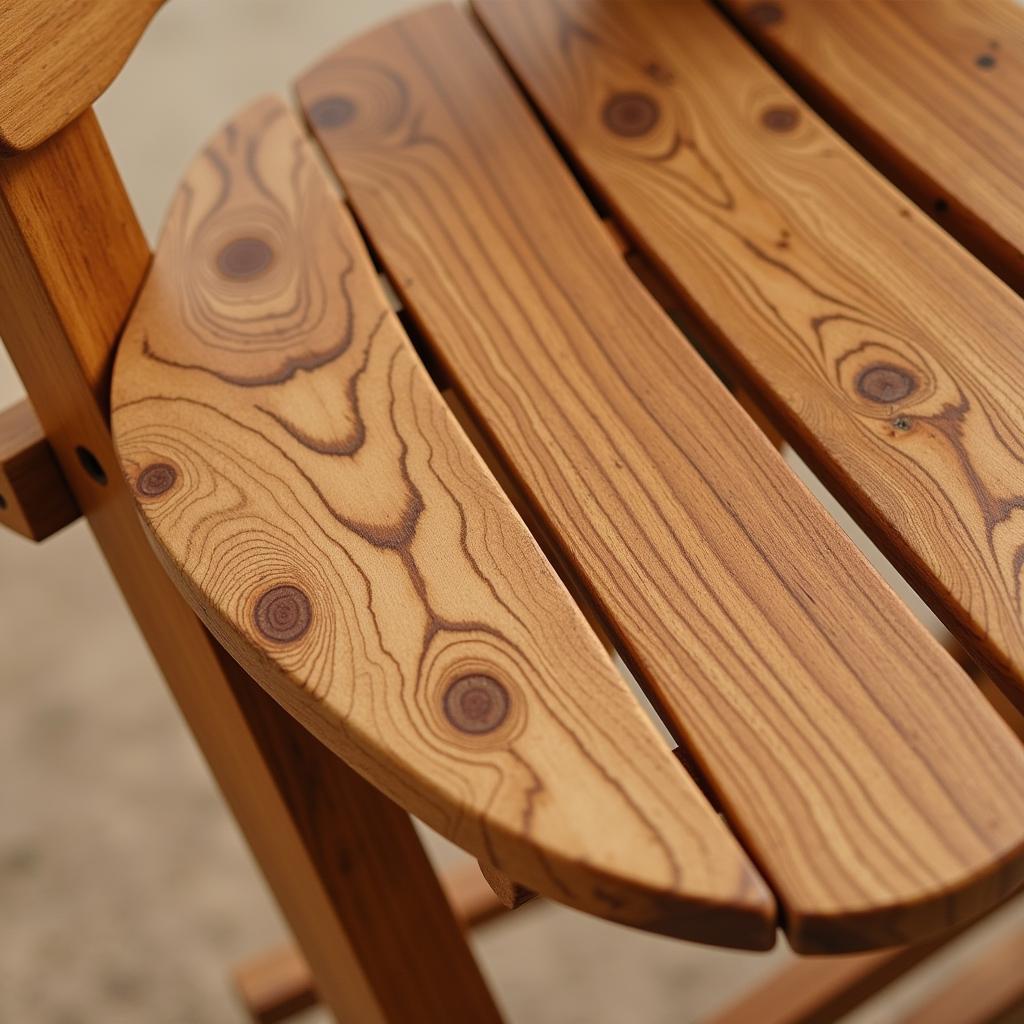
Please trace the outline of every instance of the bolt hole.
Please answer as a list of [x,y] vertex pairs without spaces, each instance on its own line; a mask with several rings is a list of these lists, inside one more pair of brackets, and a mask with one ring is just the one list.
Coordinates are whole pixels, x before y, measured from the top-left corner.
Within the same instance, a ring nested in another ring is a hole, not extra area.
[[933,207],[936,213],[944,213],[948,211],[949,207],[948,201],[944,198],[940,197],[934,200]]
[[101,485],[107,485],[107,476],[102,466],[96,456],[88,449],[82,446],[77,446],[75,451],[79,461],[85,471],[93,480]]

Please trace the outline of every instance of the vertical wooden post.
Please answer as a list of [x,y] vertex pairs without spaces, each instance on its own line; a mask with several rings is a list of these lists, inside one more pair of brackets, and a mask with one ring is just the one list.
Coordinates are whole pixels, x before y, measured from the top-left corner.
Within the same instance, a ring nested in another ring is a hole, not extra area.
[[90,110],[36,150],[0,161],[0,331],[69,483],[154,654],[313,971],[319,993],[340,1020],[366,1022],[449,1020],[496,1021],[500,1018],[407,815],[326,750],[252,682],[208,634],[174,588],[151,551],[115,458],[107,423],[109,375],[116,339],[149,263],[148,249],[94,115]]

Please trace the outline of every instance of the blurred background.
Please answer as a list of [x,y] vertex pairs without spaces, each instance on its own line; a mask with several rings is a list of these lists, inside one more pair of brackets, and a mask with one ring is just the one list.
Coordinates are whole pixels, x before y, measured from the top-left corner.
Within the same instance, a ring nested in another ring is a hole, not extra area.
[[[42,1024],[240,1024],[246,1019],[232,992],[229,970],[236,962],[286,940],[286,929],[82,521],[38,547],[0,530],[0,1021]],[[97,106],[100,117],[149,239],[154,242],[177,179],[206,137],[246,101],[264,92],[288,93],[290,79],[336,43],[410,4],[398,0],[172,0],[158,15],[118,80]],[[765,955],[727,953],[637,933],[548,904],[531,906],[477,931],[472,943],[510,1020],[544,1024],[698,1021],[788,960],[784,947]],[[891,1024],[960,960],[1023,918],[1012,908],[850,1017],[857,1024]],[[23,395],[16,375],[0,349],[0,407]],[[462,854],[430,835],[431,854],[445,863]],[[923,616],[923,608],[875,554],[876,562]],[[823,500],[865,548],[871,547],[824,495]],[[297,1019],[306,1024],[328,1019],[313,1009]]]

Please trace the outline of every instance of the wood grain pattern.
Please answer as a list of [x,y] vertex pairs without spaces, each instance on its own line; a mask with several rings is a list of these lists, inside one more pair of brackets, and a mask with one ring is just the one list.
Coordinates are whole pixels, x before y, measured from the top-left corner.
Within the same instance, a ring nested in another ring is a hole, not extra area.
[[80,511],[29,401],[23,400],[0,412],[0,523],[33,540],[42,541],[78,518]]
[[147,283],[119,350],[113,390],[113,422],[119,457],[169,571],[217,636],[261,684],[313,732],[388,795],[470,852],[547,896],[617,921],[703,940],[763,949],[774,941],[774,901],[738,845],[655,732],[422,368],[382,294],[355,230],[294,121],[277,100],[259,102],[226,127],[193,165],[176,199]]
[[[242,1002],[255,1024],[274,1024],[319,1003],[319,998],[309,966],[299,949],[291,945],[283,945],[252,957],[237,966],[232,973],[235,987]],[[476,928],[502,917],[507,911],[481,873],[476,861],[466,861],[445,870],[438,877],[455,918],[464,929]]]
[[[409,818],[334,756],[255,684],[202,627],[156,559],[140,522],[131,490],[119,473],[106,418],[108,368],[117,336],[149,264],[149,251],[91,111],[27,154],[0,161],[0,332],[73,492],[219,786],[313,970],[324,1002],[339,1019],[377,1024],[466,1018],[494,1022],[498,1014],[459,928],[455,924]],[[86,448],[105,473],[105,484],[86,471],[75,450]]]
[[[1024,351],[1018,343],[1024,304],[914,208],[814,116],[717,14],[704,4],[498,4],[477,6],[544,110],[629,230],[678,288],[709,346],[766,405],[783,432],[971,652],[1020,704],[1024,702],[1024,396],[1016,383],[1024,374]],[[625,137],[606,128],[605,109],[616,96],[642,93],[659,109],[658,123],[644,136]]]
[[105,91],[125,62],[162,0],[6,0],[0,6],[0,154],[31,150],[86,110]]
[[811,103],[925,211],[956,236],[1016,290],[1024,293],[1024,10],[1011,0],[936,0],[926,3],[880,1],[819,3],[812,0],[723,0],[723,6]]
[[[349,43],[299,80],[303,108],[407,308],[604,614],[624,653],[720,797],[724,811],[780,895],[791,942],[801,951],[853,949],[922,939],[1001,899],[1019,883],[1024,804],[1024,751],[963,675],[887,589],[636,281],[486,44],[455,8],[435,6]],[[498,5],[514,19],[518,4]]]

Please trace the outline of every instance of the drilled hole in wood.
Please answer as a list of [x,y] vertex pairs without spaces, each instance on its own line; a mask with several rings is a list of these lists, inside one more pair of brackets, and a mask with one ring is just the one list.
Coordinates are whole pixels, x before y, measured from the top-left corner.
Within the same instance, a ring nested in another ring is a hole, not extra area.
[[88,449],[83,446],[76,446],[75,451],[76,455],[82,467],[89,477],[101,485],[106,485],[108,481],[107,476],[101,464],[95,455]]

